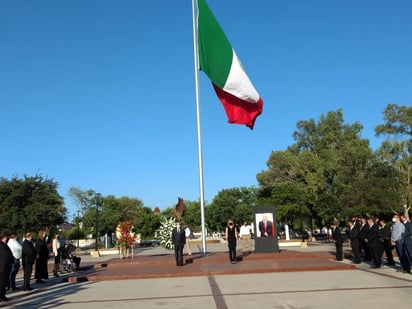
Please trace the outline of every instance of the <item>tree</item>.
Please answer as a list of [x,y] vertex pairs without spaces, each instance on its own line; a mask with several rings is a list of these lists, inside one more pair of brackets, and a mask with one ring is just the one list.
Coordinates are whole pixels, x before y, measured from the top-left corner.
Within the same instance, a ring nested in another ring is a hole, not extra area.
[[160,227],[161,223],[160,224],[161,220],[162,217],[154,213],[152,209],[148,207],[143,207],[139,209],[139,213],[137,217],[134,219],[137,234],[138,233],[140,233],[143,238],[151,238],[155,237],[155,233],[158,228]]
[[112,195],[101,197],[101,213],[100,217],[99,230],[108,233],[113,233],[116,227],[119,222],[125,222],[129,221],[134,223],[136,233],[140,233],[141,226],[140,222],[141,218],[146,213],[143,209],[143,204],[140,200],[135,198],[123,197],[117,198]]
[[186,210],[184,218],[184,222],[189,226],[192,231],[201,231],[201,215],[200,202],[198,201],[185,201],[186,206]]
[[[68,192],[69,196],[73,199],[74,203],[77,204],[79,210],[82,215],[82,219],[83,227],[88,234],[93,232],[95,237],[97,236],[95,228],[100,216],[99,211],[97,204],[100,198],[100,194],[96,193],[95,191],[90,189],[85,191],[79,188],[75,187],[71,187]],[[97,234],[100,236],[100,232]]]
[[411,143],[412,141],[412,107],[408,106],[402,106],[395,104],[388,104],[383,113],[385,123],[381,125],[375,126],[375,131],[378,136],[382,134],[391,135],[406,136]]
[[351,124],[345,124],[342,111],[335,112],[331,111],[321,116],[318,122],[312,119],[298,122],[297,129],[293,134],[296,142],[284,151],[272,152],[267,163],[268,169],[256,175],[260,186],[260,198],[270,199],[278,208],[278,214],[281,214],[283,219],[292,220],[289,224],[296,220],[297,201],[304,201],[304,207],[298,211],[309,211],[312,217],[318,225],[322,225],[331,220],[338,219],[342,220],[356,214],[360,214],[367,209],[374,210],[375,214],[387,213],[393,206],[384,195],[389,196],[396,202],[396,195],[392,191],[391,181],[395,175],[383,165],[379,165],[374,154],[370,148],[368,139],[361,139],[362,125],[358,122]]
[[[375,127],[375,132],[377,136],[384,135],[388,137],[392,137],[394,141],[388,139],[383,142],[381,147],[377,152],[380,157],[400,172],[397,180],[398,188],[402,196],[402,204],[405,215],[409,218],[409,212],[412,206],[412,193],[411,176],[412,154],[412,107],[402,106],[395,104],[388,104],[383,113],[384,115],[384,123]],[[405,137],[404,140],[397,140],[398,138],[402,138]]]
[[272,192],[272,199],[273,203],[276,207],[276,214],[279,222],[285,222],[289,224],[294,229],[298,228],[301,230],[308,227],[311,227],[311,221],[306,219],[311,217],[311,211],[307,205],[306,196],[304,187],[303,187],[298,184],[292,184],[285,183],[274,186]]
[[51,179],[45,178],[41,175],[29,176],[25,176],[21,179],[15,176],[10,180],[3,178],[0,179],[0,211],[2,215],[0,217],[0,227],[6,231],[20,234],[31,231],[37,231],[40,229],[44,229],[48,230],[64,222],[66,218],[66,210],[63,199],[57,191],[58,183]]
[[92,231],[96,235],[95,227],[97,222],[98,230],[98,236],[100,236],[104,233],[112,234],[115,230],[118,222],[129,221],[134,222],[136,231],[139,233],[139,224],[142,224],[141,217],[146,214],[146,210],[143,210],[143,204],[139,199],[126,197],[117,198],[113,195],[103,196],[90,189],[85,191],[75,187],[71,187],[69,191],[70,196],[78,206],[82,214],[83,225],[88,231]]
[[228,219],[231,218],[235,220],[238,226],[244,220],[251,222],[253,218],[253,207],[256,203],[257,197],[257,189],[252,187],[242,187],[240,188],[234,188],[221,190],[214,198],[211,204],[206,207],[206,220],[209,229],[213,231],[222,231],[226,225]]

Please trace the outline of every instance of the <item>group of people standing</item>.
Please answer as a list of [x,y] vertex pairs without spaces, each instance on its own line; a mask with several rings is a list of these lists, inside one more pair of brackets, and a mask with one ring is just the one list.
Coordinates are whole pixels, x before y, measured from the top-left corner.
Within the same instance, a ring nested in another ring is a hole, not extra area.
[[[242,240],[242,250],[243,254],[251,253],[251,227],[245,220],[240,229],[240,233],[239,235],[238,230],[233,220],[229,219],[227,222],[227,226],[225,232],[226,240],[228,245],[229,253],[229,259],[232,264],[235,264],[237,261],[236,251],[237,241],[240,237]],[[181,225],[178,221],[172,231],[172,242],[174,247],[176,263],[176,266],[183,266],[183,251],[185,244],[187,248],[187,252],[188,256],[192,255],[190,248],[190,244],[189,240],[192,233],[189,227],[186,224],[183,228]]]
[[[395,266],[392,250],[395,249],[401,265],[403,269],[397,270],[406,273],[411,273],[412,249],[412,225],[404,215],[395,214],[392,220],[393,222],[391,228],[384,219],[380,219],[377,217],[365,217],[357,218],[355,217],[348,221],[348,228],[347,233],[352,252],[353,258],[352,263],[356,264],[360,264],[363,256],[363,262],[372,262],[371,268],[381,268],[383,253],[385,253],[386,259],[386,265]],[[336,247],[336,260],[341,261],[343,258],[343,239],[339,228],[336,223],[331,223],[332,233],[332,238]]]
[[[7,235],[6,233],[1,233],[0,250],[0,301],[6,301],[10,300],[6,296],[6,291],[12,290],[12,291],[21,289],[16,286],[16,276],[20,268],[23,267],[23,284],[21,288],[24,291],[32,291],[31,283],[30,285],[34,264],[35,272],[34,277],[37,283],[43,283],[45,279],[49,279],[48,270],[49,251],[46,239],[46,231],[40,230],[35,241],[31,232],[24,234],[24,241],[20,243],[16,234]],[[60,258],[59,250],[60,246],[59,236],[56,232],[52,245],[55,258],[55,263],[53,272],[56,277],[58,277]]]

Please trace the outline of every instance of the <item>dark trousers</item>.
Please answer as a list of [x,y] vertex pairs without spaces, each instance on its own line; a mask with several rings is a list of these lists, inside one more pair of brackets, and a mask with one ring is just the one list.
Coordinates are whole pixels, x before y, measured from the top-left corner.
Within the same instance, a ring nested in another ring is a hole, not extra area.
[[401,263],[404,271],[410,272],[410,261],[408,256],[407,253],[405,246],[403,248],[401,260]]
[[394,265],[395,263],[393,257],[392,250],[391,241],[387,239],[384,239],[383,244],[383,250],[385,253],[388,264]]
[[228,246],[229,250],[229,257],[231,262],[235,262],[236,260],[236,243],[230,243],[230,241]]
[[409,240],[405,240],[403,243],[402,250],[402,257],[401,262],[404,271],[411,272],[410,267],[411,269],[412,251],[412,240],[410,243]]
[[7,281],[8,283],[9,274],[2,272],[0,274],[0,299],[4,298],[5,297],[6,289]]
[[403,252],[403,241],[401,240],[397,240],[395,243],[395,249],[400,262],[404,270],[405,268],[403,266],[404,262],[403,264],[403,256],[402,258]]
[[175,253],[176,265],[178,266],[182,266],[183,264],[183,251],[184,245],[182,244],[178,245],[175,245]]
[[351,246],[353,257],[353,263],[359,263],[361,262],[360,255],[360,245],[359,241],[351,241]]
[[336,260],[341,261],[343,260],[343,247],[341,242],[335,242],[336,254]]
[[362,249],[364,253],[364,261],[370,261],[372,260],[370,248],[366,242],[364,241],[362,241],[361,244]]
[[374,266],[379,267],[381,266],[381,256],[379,254],[380,249],[379,248],[379,243],[376,243],[369,247],[369,248],[372,258],[374,265]]
[[32,265],[30,264],[24,264],[23,267],[24,274],[23,277],[23,289],[28,289],[32,286],[30,286],[30,281],[32,273]]
[[9,277],[9,281],[7,285],[9,288],[14,289],[16,288],[16,276],[20,268],[20,263],[19,261],[12,263],[12,268]]

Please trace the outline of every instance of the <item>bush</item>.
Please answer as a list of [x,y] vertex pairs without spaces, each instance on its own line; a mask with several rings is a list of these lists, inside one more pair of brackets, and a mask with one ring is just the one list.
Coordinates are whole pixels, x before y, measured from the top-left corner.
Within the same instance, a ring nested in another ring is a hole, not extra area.
[[72,228],[68,233],[68,238],[72,240],[75,239],[84,239],[86,235],[85,231],[82,229],[81,228],[78,232],[77,226],[76,228]]

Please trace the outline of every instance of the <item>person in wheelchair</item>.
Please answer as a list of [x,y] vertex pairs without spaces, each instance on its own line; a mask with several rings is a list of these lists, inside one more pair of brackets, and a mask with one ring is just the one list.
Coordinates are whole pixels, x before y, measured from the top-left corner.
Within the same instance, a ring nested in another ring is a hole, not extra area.
[[61,251],[61,264],[66,271],[74,271],[72,270],[78,271],[80,267],[81,258],[76,256],[72,254],[73,249],[73,245],[65,244]]

